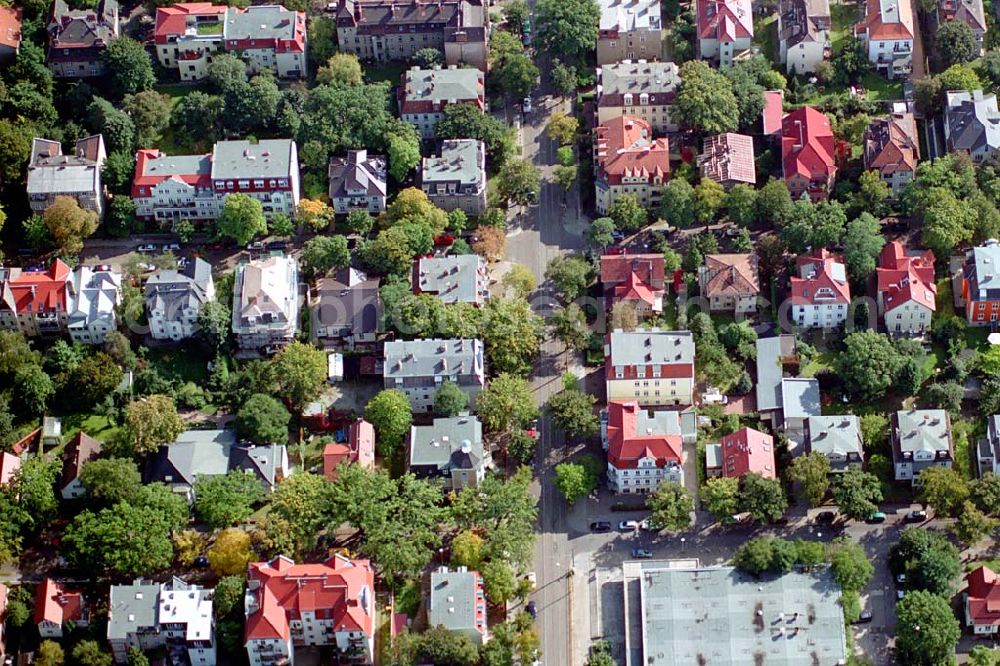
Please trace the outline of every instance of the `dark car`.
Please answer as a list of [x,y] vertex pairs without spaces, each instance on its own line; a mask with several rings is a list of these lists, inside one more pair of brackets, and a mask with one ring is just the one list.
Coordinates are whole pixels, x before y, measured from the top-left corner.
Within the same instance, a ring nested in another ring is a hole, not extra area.
[[816,523],[823,524],[829,524],[833,523],[836,519],[837,515],[834,511],[822,511],[817,514],[814,519]]
[[869,610],[862,610],[858,618],[853,624],[863,624],[870,623],[873,618],[872,612]]
[[205,556],[199,556],[194,559],[193,563],[196,568],[207,568],[209,565],[209,559]]
[[870,515],[866,518],[866,522],[870,524],[877,524],[884,523],[887,518],[886,514],[880,511],[876,511]]
[[927,520],[927,515],[926,511],[922,510],[914,510],[907,513],[905,518],[905,522],[910,523],[918,523],[923,522]]
[[537,607],[535,601],[529,601],[525,607],[526,612],[534,619],[537,618]]
[[285,250],[287,247],[287,242],[283,241],[272,241],[267,243],[266,248],[269,250]]
[[607,521],[595,521],[590,524],[590,530],[594,532],[607,532],[611,531],[612,527],[611,523]]

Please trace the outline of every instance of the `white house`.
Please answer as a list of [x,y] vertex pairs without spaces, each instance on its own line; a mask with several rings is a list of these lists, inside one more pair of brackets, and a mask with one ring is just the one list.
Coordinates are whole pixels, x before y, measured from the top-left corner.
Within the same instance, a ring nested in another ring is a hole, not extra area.
[[854,27],[854,32],[865,44],[869,60],[877,71],[891,79],[909,76],[912,69],[912,58],[914,38],[914,13],[910,0],[867,0],[865,19]]
[[720,66],[731,66],[735,58],[751,49],[754,32],[752,7],[751,0],[696,0],[696,17],[699,55],[703,59],[717,61]]
[[210,264],[199,258],[194,258],[181,270],[161,270],[150,276],[145,285],[145,303],[151,338],[159,340],[170,340],[176,341],[192,337],[197,329],[197,320],[203,305],[215,299],[215,289]]
[[80,266],[73,272],[72,281],[74,296],[66,330],[74,342],[96,345],[103,344],[108,334],[116,329],[117,325],[116,309],[121,300],[121,274],[106,267],[93,268],[85,266]]
[[893,453],[895,480],[916,482],[923,470],[931,466],[951,467],[953,462],[953,444],[950,417],[947,411],[938,409],[928,410],[909,409],[897,411],[892,418],[890,435]]
[[813,254],[799,257],[797,261],[798,276],[790,279],[790,291],[789,298],[791,323],[801,328],[835,328],[847,319],[850,300],[850,287],[847,280],[846,268],[839,256],[831,254],[824,248]]

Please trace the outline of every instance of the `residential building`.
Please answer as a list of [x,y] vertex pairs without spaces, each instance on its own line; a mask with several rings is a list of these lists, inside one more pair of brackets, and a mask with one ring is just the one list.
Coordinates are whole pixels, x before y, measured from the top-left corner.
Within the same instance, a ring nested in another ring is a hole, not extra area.
[[16,473],[20,468],[22,463],[21,458],[15,454],[4,451],[0,453],[0,487],[6,487],[14,480]]
[[279,78],[302,79],[307,75],[307,34],[305,12],[290,11],[281,5],[260,5],[243,8],[196,2],[157,8],[153,39],[158,60],[163,67],[177,70],[182,81],[198,81],[207,76],[212,56],[221,52],[231,52],[245,61],[251,74],[269,70]]
[[806,192],[814,202],[827,198],[832,190],[837,171],[835,163],[835,141],[828,117],[813,107],[805,106],[785,115],[781,124],[781,149],[783,177],[793,199],[797,200]]
[[754,473],[765,478],[772,479],[777,478],[773,437],[750,427],[743,427],[735,432],[722,437],[718,444],[711,444],[706,447],[706,471],[708,476],[719,476],[727,478],[740,478],[749,473]]
[[355,463],[366,469],[374,468],[375,458],[375,434],[373,425],[359,417],[348,425],[346,443],[331,442],[325,445],[323,453],[323,462],[324,478],[331,482],[337,479],[337,467],[344,463]]
[[328,194],[334,210],[338,214],[346,214],[354,210],[361,210],[376,214],[385,210],[387,189],[387,161],[385,156],[369,156],[366,149],[348,151],[346,158],[335,157],[331,158],[328,171],[329,181]]
[[345,348],[350,350],[374,347],[379,331],[382,313],[379,292],[380,279],[370,278],[362,271],[352,268],[337,270],[335,277],[319,279],[313,292],[310,306],[312,322],[311,331],[314,341],[326,348]]
[[62,431],[62,422],[58,417],[44,416],[42,420],[42,424],[40,442],[40,451],[48,447],[53,447],[57,446],[61,443]]
[[37,627],[40,636],[44,639],[61,639],[64,635],[64,631],[72,631],[75,626],[88,626],[89,616],[83,595],[78,591],[74,591],[50,578],[45,578],[36,588],[33,622]]
[[448,418],[435,418],[430,425],[411,425],[408,441],[409,455],[409,471],[417,477],[424,479],[441,479],[446,492],[459,491],[467,487],[476,486],[484,480],[487,468],[492,467],[492,460],[488,447],[484,447],[481,422],[476,416],[462,415]]
[[310,292],[311,330],[313,341],[326,348],[337,348],[356,349],[373,347],[379,334],[382,314],[378,278],[370,278],[362,271],[352,268],[339,269],[334,277],[317,279],[315,288]]
[[485,162],[486,148],[482,141],[470,139],[443,140],[440,151],[440,157],[426,157],[422,159],[419,175],[422,189],[433,204],[446,211],[459,209],[474,217],[482,215],[486,211],[487,181]]
[[680,431],[677,411],[646,411],[636,402],[610,401],[608,405],[606,423],[602,424],[602,433],[607,453],[607,478],[609,488],[614,492],[622,494],[650,493],[656,490],[662,482],[683,483],[683,436]]
[[59,259],[54,259],[46,270],[24,270],[16,267],[0,268],[0,329],[20,331],[26,336],[57,335],[65,331],[68,325],[73,301],[72,273],[69,267]]
[[295,666],[295,648],[318,646],[327,647],[331,659],[342,664],[372,664],[374,658],[375,610],[374,571],[368,560],[354,560],[337,553],[324,563],[297,564],[288,557],[279,556],[268,562],[250,563],[245,600],[245,642],[250,666],[282,664]]
[[921,335],[930,329],[933,315],[936,309],[937,286],[935,281],[934,256],[930,250],[909,250],[898,240],[885,245],[880,253],[877,273],[877,299],[879,316],[883,319],[886,331],[892,334]]
[[878,171],[884,183],[890,188],[893,198],[898,198],[906,184],[913,180],[919,157],[919,143],[913,113],[906,111],[905,103],[900,103],[889,116],[873,119],[865,133],[863,141],[865,169]]
[[814,73],[818,64],[829,59],[831,55],[831,44],[828,31],[833,27],[829,0],[779,0],[777,13],[779,61],[790,75],[802,75]]
[[994,239],[989,239],[983,245],[966,251],[962,282],[962,295],[965,302],[965,312],[967,321],[970,325],[995,327],[1000,313],[1000,243]]
[[216,293],[210,264],[198,257],[188,261],[183,269],[169,269],[156,271],[146,281],[144,287],[144,299],[150,335],[153,339],[178,341],[192,337],[198,329],[197,320],[203,306],[215,300]]
[[214,590],[187,583],[174,576],[170,581],[159,584],[136,579],[131,585],[112,585],[110,593],[107,637],[117,664],[127,663],[129,650],[135,648],[145,651],[165,648],[166,663],[173,666],[194,665],[214,666],[218,657],[214,629],[213,604]]
[[600,16],[596,49],[597,65],[601,66],[626,60],[656,60],[661,57],[663,28],[660,3],[656,0],[599,0]]
[[337,44],[341,51],[353,53],[365,61],[410,61],[419,49],[434,48],[443,52],[447,65],[469,65],[486,71],[488,58],[489,3],[482,0],[444,0],[430,4],[419,0],[338,0],[336,7]]
[[393,341],[385,343],[383,368],[384,387],[388,389],[399,389],[407,395],[415,411],[424,412],[431,410],[437,389],[446,381],[454,382],[469,398],[470,406],[474,404],[475,398],[485,385],[484,350],[482,341],[477,339],[420,339],[409,341]]
[[680,86],[679,66],[672,62],[626,60],[602,65],[597,68],[597,124],[602,125],[622,116],[631,116],[647,122],[655,133],[676,132],[680,127],[671,117],[673,101]]
[[728,191],[735,185],[741,183],[754,186],[756,181],[753,141],[751,136],[733,133],[725,133],[708,137],[704,140],[702,153],[696,159],[702,177],[713,180],[720,184]]
[[200,478],[224,475],[233,470],[241,470],[252,473],[261,483],[266,492],[270,492],[282,478],[286,478],[290,473],[286,445],[281,443],[258,446],[237,444],[235,430],[189,430],[184,432],[171,444],[160,447],[157,453],[147,462],[144,477],[146,483],[163,482],[174,492],[193,502],[195,485]]
[[485,591],[482,575],[476,571],[470,571],[465,567],[457,567],[454,571],[446,567],[441,567],[431,573],[430,584],[430,597],[428,609],[428,624],[432,627],[442,626],[452,632],[466,636],[480,646],[486,642],[488,635]]
[[600,277],[604,292],[606,310],[610,311],[618,302],[627,302],[633,306],[640,321],[651,315],[662,312],[664,295],[666,295],[665,266],[663,254],[619,254],[602,256]]
[[771,138],[780,137],[782,129],[784,114],[783,106],[784,94],[783,90],[764,91],[764,108],[762,112],[762,128],[764,136]]
[[255,260],[237,265],[235,281],[233,311],[233,330],[240,348],[245,351],[269,351],[285,345],[294,339],[299,321],[298,284],[298,267],[294,258],[286,256],[272,256],[266,259]]
[[986,437],[977,443],[977,468],[979,478],[987,473],[1000,474],[1000,438],[1000,415],[992,415],[987,420]]
[[846,321],[851,297],[844,263],[839,255],[835,255],[823,248],[812,254],[799,257],[796,262],[798,276],[790,277],[790,290],[789,297],[791,322],[801,328],[834,328]]
[[662,405],[691,405],[693,400],[695,347],[693,336],[689,331],[666,331],[654,328],[638,328],[630,332],[617,329],[605,337],[606,393],[608,401],[634,401],[643,406]]
[[859,417],[852,415],[833,415],[829,416],[812,416],[807,419],[807,448],[810,453],[818,452],[826,456],[830,463],[832,472],[842,472],[851,466],[860,467],[864,459],[863,441]]
[[738,315],[755,314],[757,307],[757,300],[760,292],[757,255],[753,254],[715,254],[705,256],[705,265],[699,268],[699,281],[701,296],[708,301],[710,312],[732,312]]
[[414,125],[422,139],[428,140],[436,138],[436,125],[444,116],[444,109],[450,104],[467,104],[482,111],[486,109],[484,78],[484,72],[478,69],[450,67],[446,68],[422,69],[414,65],[402,75],[402,83],[398,91],[398,102],[400,117],[404,121]]
[[919,410],[912,408],[895,412],[892,417],[890,433],[893,456],[895,481],[916,481],[923,470],[931,466],[951,467],[953,462],[953,443],[950,417],[947,411],[938,409]]
[[27,177],[27,190],[30,208],[36,213],[42,213],[60,196],[67,196],[75,199],[81,208],[94,211],[103,218],[105,194],[101,179],[101,172],[106,155],[105,146],[102,135],[98,134],[77,140],[74,155],[63,155],[61,142],[38,138],[33,139]]
[[796,336],[789,334],[783,334],[775,337],[759,338],[756,342],[756,406],[762,421],[768,423],[774,431],[785,433],[789,440],[789,449],[793,456],[804,452],[805,432],[808,418],[821,415],[819,382],[814,378],[799,378],[794,375],[799,365]]
[[450,255],[442,257],[422,257],[415,260],[412,278],[413,293],[419,294],[424,293],[434,295],[446,304],[461,303],[468,303],[478,306],[484,305],[489,296],[489,277],[485,260],[480,255]]
[[869,60],[876,70],[891,79],[908,77],[912,70],[912,58],[914,38],[914,13],[910,0],[866,0],[866,14],[864,20],[855,25],[854,34],[864,42]]
[[713,61],[720,66],[732,66],[733,61],[750,50],[754,34],[753,17],[751,0],[696,0],[696,26],[698,51],[700,58]]
[[599,214],[606,215],[620,196],[624,194],[634,195],[643,208],[656,208],[659,204],[661,190],[668,180],[670,172],[670,152],[667,138],[653,139],[650,123],[640,118],[628,116],[621,116],[595,128],[594,150],[596,205]]
[[99,0],[95,7],[71,10],[64,0],[54,0],[47,20],[48,48],[46,62],[56,78],[81,78],[102,76],[106,73],[102,55],[110,41],[119,36],[119,6],[116,0]]
[[212,154],[171,156],[162,154],[158,149],[138,150],[135,176],[132,187],[132,197],[136,204],[136,214],[140,219],[167,222],[183,219],[194,221],[214,220],[221,214],[226,196],[233,193],[241,193],[261,201],[265,215],[269,218],[275,214],[294,215],[300,196],[299,169],[296,144],[290,139],[268,139],[251,143],[247,141],[222,141],[215,143]]
[[[0,8],[0,63],[9,63],[19,54],[22,37],[22,11],[20,7],[7,6]],[[0,634],[0,655],[2,655],[2,634]]]
[[994,155],[1000,150],[1000,112],[995,94],[987,94],[980,90],[971,91],[946,91],[946,102],[944,114],[944,135],[948,152],[967,152],[975,163],[981,162],[985,159]]
[[[611,444],[611,435],[618,435],[609,430],[613,423],[620,430],[628,413],[634,412],[636,421],[635,432],[641,433],[648,429],[667,436],[680,436],[682,444],[695,444],[697,439],[697,412],[692,406],[682,410],[649,408],[643,409],[633,402],[611,401],[599,414],[601,438],[603,450],[608,451]],[[637,412],[641,409],[642,413]]]
[[964,611],[965,626],[972,629],[974,636],[996,636],[1000,629],[1000,583],[995,572],[988,566],[982,565],[965,575],[966,589],[962,595],[962,603]]
[[117,309],[121,302],[121,274],[112,270],[107,266],[94,268],[80,265],[72,274],[72,288],[74,296],[67,324],[67,329],[72,341],[94,345],[102,345],[108,334],[117,329]]
[[84,496],[86,491],[79,478],[84,465],[98,457],[102,450],[103,446],[101,442],[89,436],[81,430],[73,438],[64,451],[62,471],[58,487],[63,500],[73,500]]
[[936,20],[939,27],[948,21],[959,21],[969,26],[976,38],[981,53],[984,45],[984,40],[988,27],[983,0],[937,0]]
[[769,666],[833,666],[847,661],[846,632],[840,600],[841,591],[828,567],[822,567],[809,571],[797,570],[781,575],[756,576],[733,567],[701,567],[693,557],[686,560],[627,560],[622,564],[623,616],[630,619],[624,626],[623,666],[663,666],[679,664],[709,664],[713,666],[746,666],[755,662]]

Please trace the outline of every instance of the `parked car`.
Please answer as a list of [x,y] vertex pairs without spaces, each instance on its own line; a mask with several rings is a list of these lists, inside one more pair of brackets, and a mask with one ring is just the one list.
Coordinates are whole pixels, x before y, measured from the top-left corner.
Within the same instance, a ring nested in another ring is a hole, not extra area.
[[619,531],[626,532],[633,532],[637,530],[639,526],[639,522],[632,520],[624,520],[619,522],[618,527]]
[[264,242],[259,241],[248,243],[245,249],[252,252],[255,251],[262,251],[265,247]]
[[167,243],[162,245],[161,250],[163,253],[170,252],[179,252],[181,249],[179,244],[175,243]]
[[526,574],[525,579],[530,585],[531,589],[535,589],[537,585],[537,580],[536,573],[532,571]]
[[905,522],[910,523],[918,523],[923,522],[927,520],[927,512],[924,510],[915,510],[908,512],[905,518]]
[[531,113],[532,109],[532,103],[530,97],[525,97],[522,102],[522,111],[526,114]]
[[590,530],[594,532],[606,532],[610,531],[612,527],[610,522],[606,521],[596,521],[591,523],[590,524]]
[[639,522],[639,529],[645,531],[650,531],[654,529],[651,524],[649,519],[645,519]]
[[870,515],[866,518],[866,522],[870,524],[878,524],[886,522],[886,514],[880,511],[877,511]]
[[138,246],[137,251],[141,253],[151,253],[156,252],[156,248],[155,244],[143,244]]
[[635,548],[631,551],[633,559],[650,559],[653,557],[653,553],[646,549],[639,548]]
[[853,624],[864,624],[872,622],[873,616],[871,610],[862,610],[858,618]]
[[209,565],[209,559],[205,556],[199,556],[194,559],[193,563],[196,568],[207,568]]
[[283,251],[287,248],[287,241],[272,241],[267,243],[266,247],[268,250]]
[[525,607],[526,612],[534,619],[538,618],[537,617],[537,607],[535,601],[529,601]]
[[905,585],[907,581],[907,577],[905,573],[901,573],[895,576],[895,582],[899,585]]
[[830,524],[835,521],[837,516],[836,512],[832,511],[820,511],[815,517],[815,522],[821,524]]

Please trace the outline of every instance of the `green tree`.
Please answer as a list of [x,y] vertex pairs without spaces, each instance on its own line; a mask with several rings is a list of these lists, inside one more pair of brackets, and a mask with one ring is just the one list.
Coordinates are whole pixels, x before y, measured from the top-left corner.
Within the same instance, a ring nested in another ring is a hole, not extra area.
[[505,92],[519,98],[528,96],[539,80],[540,72],[538,68],[527,54],[521,53],[509,55],[501,60],[496,67],[491,70],[494,79]]
[[194,90],[178,100],[171,113],[171,123],[184,134],[196,140],[213,140],[217,135],[225,109],[225,103],[223,97],[208,94],[198,90]]
[[725,198],[724,206],[731,221],[739,226],[748,227],[756,221],[756,202],[757,194],[754,188],[743,183],[738,183],[728,193]]
[[27,524],[34,530],[40,529],[54,517],[58,508],[58,500],[53,489],[61,468],[58,460],[49,460],[39,456],[33,455],[24,459],[20,467],[16,470],[10,483],[10,490],[19,507],[28,514]]
[[478,570],[482,563],[483,555],[484,541],[482,537],[474,532],[468,530],[464,530],[456,535],[451,544],[451,564],[458,566],[465,566],[474,570]]
[[[322,476],[308,472],[299,472],[282,481],[270,496],[271,513],[285,533],[290,536],[297,552],[305,552],[314,547],[322,529],[328,522],[330,515],[330,486]],[[343,473],[345,466],[339,466],[337,471]]]
[[65,655],[63,649],[58,642],[51,640],[44,640],[41,643],[35,656],[34,662],[42,666],[62,666],[65,660]]
[[208,549],[207,554],[211,569],[216,573],[223,576],[238,575],[246,571],[249,564],[253,558],[250,535],[244,531],[236,528],[226,528],[220,533],[212,546]]
[[408,433],[412,422],[412,410],[408,399],[404,393],[396,389],[385,389],[374,396],[367,404],[365,410],[365,419],[373,425],[376,431],[378,448],[381,455],[389,456],[400,446]]
[[517,580],[511,567],[505,562],[501,560],[493,560],[485,564],[482,568],[483,581],[487,598],[493,605],[503,605],[515,596],[517,589]]
[[570,437],[587,438],[593,435],[598,431],[599,423],[597,416],[594,412],[595,396],[581,392],[575,389],[566,389],[552,396],[548,402],[548,408],[552,415],[554,423]]
[[589,345],[590,337],[590,332],[583,309],[575,303],[571,303],[566,306],[555,311],[550,319],[555,335],[569,348],[580,352]]
[[632,231],[640,229],[648,223],[648,212],[641,205],[637,197],[631,194],[621,194],[608,211],[609,217],[614,221],[616,228],[626,231]]
[[44,414],[49,401],[55,393],[55,385],[51,378],[38,365],[27,365],[18,369],[14,378],[14,394],[18,403],[25,414],[36,415]]
[[101,58],[105,67],[112,92],[118,99],[151,89],[156,81],[150,56],[142,44],[126,36],[120,36],[111,40],[101,54]]
[[264,491],[262,484],[254,475],[241,470],[233,470],[224,475],[213,475],[199,478],[195,485],[195,511],[201,521],[211,528],[223,528],[244,522],[251,516],[255,505],[263,499]]
[[443,55],[439,49],[429,47],[418,50],[413,56],[411,62],[423,69],[430,69],[443,64]]
[[735,131],[739,124],[739,107],[731,85],[724,75],[713,69],[704,61],[694,60],[683,64],[680,69],[681,84],[674,101],[674,118],[685,128],[711,134]]
[[756,215],[758,220],[764,221],[778,226],[782,226],[789,221],[794,213],[794,205],[784,180],[772,178],[757,192],[756,201]]
[[735,477],[717,477],[707,479],[700,492],[699,496],[705,508],[718,520],[728,519],[740,512],[739,493],[739,479]]
[[123,107],[132,119],[136,127],[138,144],[142,146],[151,146],[158,145],[163,131],[169,124],[171,116],[171,98],[167,95],[151,90],[145,90],[140,92],[124,96]]
[[507,30],[518,35],[523,32],[525,26],[529,19],[531,11],[525,0],[513,0],[503,5],[502,14],[505,21]]
[[678,531],[688,528],[691,524],[691,515],[694,510],[693,500],[686,488],[681,484],[665,480],[661,482],[657,489],[647,497],[646,505],[650,510],[650,524],[652,528],[661,530]]
[[285,444],[288,440],[288,429],[291,418],[290,414],[283,404],[273,396],[265,394],[253,394],[239,409],[236,419],[236,429],[239,436],[257,444]]
[[829,474],[831,470],[829,459],[822,452],[813,452],[807,455],[801,456],[794,459],[788,469],[788,477],[802,484],[805,496],[811,506],[818,506],[822,503],[829,485]]
[[94,640],[88,639],[84,639],[77,643],[73,648],[71,654],[74,661],[82,666],[112,666],[113,662],[113,656],[103,648],[101,644]]
[[241,575],[223,576],[216,585],[213,600],[213,614],[216,619],[225,618],[235,611],[242,612],[245,586],[245,578]]
[[974,503],[966,500],[955,522],[952,526],[952,531],[959,540],[969,548],[973,547],[996,531],[998,524],[997,520],[986,515],[978,509]]
[[875,269],[877,258],[885,242],[879,222],[866,211],[848,224],[846,233],[844,237],[844,256],[847,269],[854,280],[859,283],[866,281]]
[[388,144],[389,174],[398,182],[403,182],[407,177],[420,163],[421,158],[420,149],[420,139],[412,125],[406,124],[404,129],[402,126],[388,136]]
[[439,416],[444,417],[453,417],[468,410],[469,401],[467,394],[458,387],[454,382],[446,380],[442,384],[436,391],[434,399],[434,413]]
[[565,302],[571,302],[584,294],[592,279],[592,268],[584,259],[574,256],[560,257],[552,258],[545,272],[545,279],[553,282]]
[[304,244],[302,252],[302,261],[304,269],[312,274],[319,276],[324,275],[332,269],[341,269],[350,266],[350,254],[346,237],[337,235],[338,236],[317,236],[309,240]]
[[897,623],[896,628],[896,644],[897,654],[902,663],[912,664],[916,666],[940,666],[953,663],[956,646],[961,635],[960,626],[947,600],[927,592],[919,591],[911,591],[896,606]]
[[150,662],[148,658],[142,650],[135,646],[129,648],[127,656],[127,662],[128,666],[150,666]]
[[552,84],[557,91],[564,96],[572,95],[576,90],[578,86],[578,79],[576,67],[572,65],[565,64],[558,60],[554,60],[550,72],[550,77]]
[[956,516],[970,496],[970,490],[962,476],[956,469],[934,466],[930,466],[920,472],[917,482],[920,487],[922,496],[925,502],[941,515]]
[[660,216],[673,225],[680,227],[690,226],[693,222],[695,214],[694,209],[695,191],[688,181],[682,178],[674,178],[669,181],[662,191],[660,210]]
[[602,469],[600,462],[592,456],[585,456],[578,461],[556,464],[554,482],[556,487],[570,505],[590,494],[596,489]]
[[1000,655],[995,648],[987,647],[983,645],[974,645],[969,653],[969,664],[972,666],[996,666],[1000,660]]
[[971,498],[977,507],[982,511],[989,515],[994,516],[1000,513],[1000,477],[991,472],[987,472],[978,479],[972,482],[970,489]]
[[351,232],[359,235],[366,236],[372,229],[374,221],[371,215],[368,211],[359,209],[353,209],[348,214],[345,223],[347,227]]
[[467,487],[452,498],[451,515],[459,529],[473,530],[482,535],[485,543],[484,558],[502,558],[515,567],[526,567],[532,557],[537,516],[537,502],[531,493],[532,475],[529,467],[521,467],[512,477],[506,480],[499,476],[488,476],[476,487]]
[[850,543],[842,543],[835,548],[830,556],[831,568],[836,582],[844,590],[858,592],[864,588],[872,578],[874,574],[874,567],[868,556],[858,544]]
[[277,381],[277,396],[286,399],[295,411],[301,412],[308,403],[316,398],[325,388],[328,377],[327,353],[309,344],[294,341],[283,348],[273,360],[274,370]]
[[574,143],[579,128],[577,119],[558,110],[550,116],[546,129],[546,133],[549,138],[561,145],[565,146]]
[[[143,576],[167,567],[173,561],[173,546],[169,535],[173,526],[158,507],[132,505],[124,501],[95,513],[87,509],[76,516],[66,529],[62,542],[68,559],[76,565],[89,568],[108,569],[126,576]],[[185,500],[176,496],[172,498],[178,500],[183,504]]]
[[87,494],[88,501],[100,506],[109,506],[122,502],[135,502],[142,484],[142,480],[139,470],[134,461],[126,458],[93,459],[83,465],[79,478]]
[[216,225],[217,233],[222,236],[231,238],[239,245],[245,245],[257,235],[266,234],[267,227],[262,205],[260,201],[242,193],[233,193],[226,196],[224,201],[223,208]]
[[332,84],[337,84],[351,86],[360,85],[363,79],[362,68],[356,55],[349,53],[335,53],[328,59],[326,64],[318,69],[316,73],[317,84],[325,85]]
[[776,540],[772,537],[766,536],[751,539],[741,545],[737,550],[733,558],[733,566],[752,575],[757,576],[772,569],[775,556],[774,544]]
[[502,373],[492,379],[486,387],[477,397],[476,410],[486,429],[493,432],[509,432],[516,428],[522,428],[528,423],[539,416],[539,411],[534,399],[530,385],[524,378],[508,373]]
[[787,507],[787,501],[780,483],[777,479],[767,478],[752,472],[743,476],[740,492],[740,505],[743,510],[749,513],[757,522],[772,522],[780,518],[784,513]]
[[198,314],[196,336],[207,350],[214,355],[224,352],[228,346],[231,332],[232,313],[229,305],[216,301],[210,301],[202,304]]
[[120,151],[111,153],[107,156],[102,168],[102,180],[110,192],[118,196],[111,200],[120,199],[124,201],[130,201],[127,196],[130,190],[131,184],[135,169],[135,156],[131,154]]
[[841,475],[832,492],[834,500],[843,514],[856,520],[864,520],[878,510],[878,503],[882,501],[883,495],[880,482],[877,477],[870,473],[863,471],[858,466],[851,466]]
[[494,372],[503,373],[507,372],[525,375],[530,374],[533,359],[539,354],[543,320],[532,312],[530,304],[525,299],[514,299],[492,298],[482,310],[482,321],[479,334],[486,348],[486,360]]
[[173,399],[168,396],[154,394],[129,403],[126,407],[124,418],[124,430],[126,441],[131,442],[136,453],[155,453],[159,447],[174,442],[186,427],[178,415]]
[[608,217],[602,217],[593,221],[587,232],[588,239],[593,245],[604,248],[614,243],[614,239],[613,235],[616,230],[614,220]]
[[971,62],[980,56],[980,47],[975,34],[967,23],[960,21],[945,21],[938,28],[936,39],[938,51],[944,66],[949,67],[957,64],[961,65]]
[[500,197],[508,202],[520,205],[529,205],[537,199],[541,184],[541,175],[539,169],[528,159],[510,159],[505,162],[496,176],[496,182],[497,192]]
[[552,56],[567,62],[580,62],[596,45],[600,15],[600,8],[595,0],[540,0],[535,7],[537,42],[540,48]]
[[96,231],[99,217],[95,211],[81,208],[75,198],[60,195],[55,197],[55,201],[45,209],[42,216],[46,227],[60,252],[66,255],[76,255],[83,249],[83,241]]
[[903,532],[898,542],[890,548],[890,567],[895,574],[906,573],[909,587],[918,590],[926,590],[936,595],[949,596],[953,593],[953,583],[961,571],[958,549],[940,532],[910,527]]
[[848,393],[866,401],[873,401],[882,397],[893,382],[902,365],[902,359],[887,336],[870,330],[866,330],[848,335],[844,341],[845,349],[838,357],[835,363],[836,371],[841,378]]
[[443,116],[434,129],[438,139],[454,139],[467,138],[483,141],[486,146],[488,158],[494,166],[503,164],[514,150],[510,130],[501,121],[471,105],[464,104],[446,105]]

